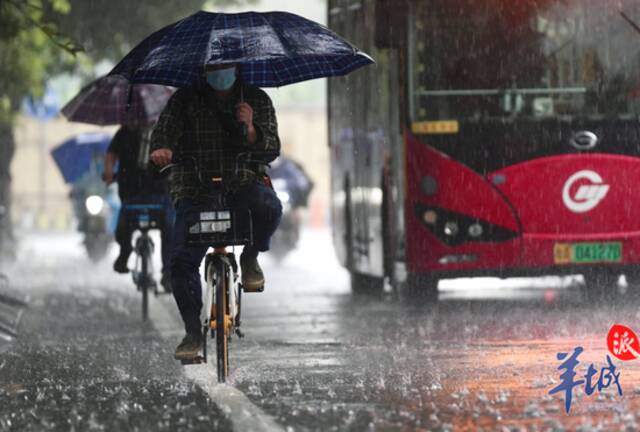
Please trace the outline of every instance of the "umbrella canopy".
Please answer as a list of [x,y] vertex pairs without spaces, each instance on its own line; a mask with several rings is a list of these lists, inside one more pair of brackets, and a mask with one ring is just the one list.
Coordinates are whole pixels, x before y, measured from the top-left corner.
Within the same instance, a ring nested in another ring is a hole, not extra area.
[[276,87],[316,78],[344,75],[360,67],[373,63],[370,57],[322,25],[291,13],[279,12],[262,13],[250,12],[235,14],[211,13],[202,11],[151,34],[131,51],[109,74],[122,76],[134,83],[153,83],[180,87],[202,79],[205,65],[240,63],[240,74],[244,81],[260,87]]
[[99,125],[116,125],[120,124],[139,125],[145,125],[154,122],[159,116],[175,89],[161,85],[145,84],[138,84],[131,87],[129,82],[121,77],[107,76],[94,81],[85,87],[69,102],[62,108],[62,112],[68,120]]
[[105,153],[112,139],[111,135],[102,133],[90,133],[79,135],[69,139],[52,150],[51,153],[57,165],[63,176],[66,183],[73,183],[79,179],[95,165],[96,160],[101,160]]

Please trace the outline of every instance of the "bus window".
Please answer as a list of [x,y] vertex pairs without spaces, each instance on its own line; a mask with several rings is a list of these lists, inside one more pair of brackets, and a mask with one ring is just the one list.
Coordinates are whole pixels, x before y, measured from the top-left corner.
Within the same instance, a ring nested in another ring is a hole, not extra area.
[[584,0],[523,0],[516,2],[505,0],[434,0],[427,2],[415,2],[412,41],[413,120],[474,120],[521,117],[534,119],[611,116],[624,117],[636,116],[640,111],[638,100],[640,96],[640,30],[634,25],[640,25],[640,4],[637,0],[606,1]]

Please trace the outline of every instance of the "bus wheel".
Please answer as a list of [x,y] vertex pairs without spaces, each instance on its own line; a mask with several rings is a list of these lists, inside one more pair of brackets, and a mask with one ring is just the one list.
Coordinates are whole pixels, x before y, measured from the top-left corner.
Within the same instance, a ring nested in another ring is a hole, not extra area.
[[383,172],[381,184],[382,194],[381,216],[382,230],[382,246],[383,268],[384,275],[389,278],[392,290],[397,293],[398,285],[396,278],[394,265],[396,253],[396,240],[394,234],[395,221],[392,195],[390,181],[391,176]]
[[384,279],[379,277],[372,276],[354,272],[351,272],[351,283],[352,293],[357,296],[377,297],[381,297],[384,289]]
[[627,297],[631,298],[635,300],[640,300],[640,271],[635,270],[631,272],[625,273],[625,277],[627,282],[627,291],[626,293]]
[[403,300],[409,303],[418,303],[423,304],[436,303],[438,300],[438,279],[426,274],[421,274],[409,273],[406,280],[402,285],[402,294]]
[[619,285],[618,287],[619,274],[602,271],[592,271],[584,274],[583,275],[585,282],[585,298],[591,301],[598,301],[615,299],[618,294]]

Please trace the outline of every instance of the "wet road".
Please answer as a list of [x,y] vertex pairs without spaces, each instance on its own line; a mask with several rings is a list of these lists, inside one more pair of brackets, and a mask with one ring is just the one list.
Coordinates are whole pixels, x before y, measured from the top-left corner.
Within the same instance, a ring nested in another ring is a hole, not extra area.
[[447,281],[441,284],[441,303],[429,307],[408,305],[389,297],[382,300],[355,299],[349,294],[347,274],[337,265],[326,232],[306,231],[301,249],[279,265],[265,257],[263,262],[268,279],[267,292],[245,296],[243,325],[247,336],[231,345],[232,374],[229,385],[217,386],[211,366],[180,366],[172,360],[172,352],[182,333],[174,305],[169,298],[153,299],[150,322],[143,324],[139,317],[140,302],[129,279],[111,274],[107,262],[94,267],[84,257],[75,237],[53,236],[25,240],[18,263],[7,270],[14,286],[31,295],[31,304],[19,324],[20,339],[11,343],[0,343],[0,430],[333,430],[637,430],[640,413],[640,362],[614,360],[623,392],[621,397],[613,386],[587,395],[576,389],[570,415],[565,414],[562,395],[547,395],[561,381],[556,354],[584,346],[576,372],[579,380],[592,362],[599,372],[606,364],[606,333],[615,321],[640,330],[639,300],[628,293],[599,304],[583,298],[579,279],[553,278],[501,281],[486,279]]

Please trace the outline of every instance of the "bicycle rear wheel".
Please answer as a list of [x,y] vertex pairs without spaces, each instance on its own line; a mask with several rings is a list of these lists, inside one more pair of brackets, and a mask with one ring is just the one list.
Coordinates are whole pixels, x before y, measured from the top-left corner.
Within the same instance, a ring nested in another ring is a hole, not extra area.
[[219,383],[224,383],[228,375],[228,341],[229,335],[226,326],[226,318],[228,311],[228,283],[229,267],[221,260],[217,263],[218,269],[217,274],[218,278],[216,281],[216,334],[217,356],[217,370]]
[[148,309],[149,297],[148,293],[149,289],[148,272],[148,263],[149,257],[147,252],[143,251],[141,258],[141,274],[139,280],[139,287],[141,291],[142,295],[142,320],[147,322],[148,316]]

